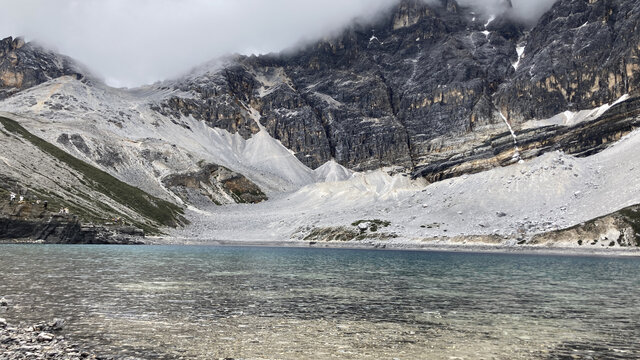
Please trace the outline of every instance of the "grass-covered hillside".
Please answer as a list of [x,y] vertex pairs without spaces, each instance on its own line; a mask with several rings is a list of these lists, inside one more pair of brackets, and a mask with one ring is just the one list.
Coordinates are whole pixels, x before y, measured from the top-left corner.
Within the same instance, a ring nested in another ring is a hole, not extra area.
[[28,131],[17,122],[4,116],[0,118],[0,195],[5,204],[11,192],[26,194],[26,201],[47,201],[52,211],[66,207],[83,221],[102,223],[114,218],[120,218],[124,221],[139,227],[150,233],[158,232],[161,227],[166,226],[175,227],[184,222],[182,208],[167,201],[154,197],[135,187],[127,184],[99,169],[70,155],[57,147]]

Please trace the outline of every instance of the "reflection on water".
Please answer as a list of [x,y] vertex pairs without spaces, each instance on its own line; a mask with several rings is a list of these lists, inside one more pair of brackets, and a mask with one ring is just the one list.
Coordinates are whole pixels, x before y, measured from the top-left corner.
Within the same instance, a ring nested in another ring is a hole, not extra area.
[[464,358],[607,358],[634,359],[640,357],[640,310],[640,261],[634,259],[347,250],[197,247],[111,247],[0,245],[0,293],[16,305],[5,316],[11,321],[35,322],[60,317],[67,318],[67,336],[90,345],[98,354],[158,358],[217,358],[316,359],[339,358],[369,359]]

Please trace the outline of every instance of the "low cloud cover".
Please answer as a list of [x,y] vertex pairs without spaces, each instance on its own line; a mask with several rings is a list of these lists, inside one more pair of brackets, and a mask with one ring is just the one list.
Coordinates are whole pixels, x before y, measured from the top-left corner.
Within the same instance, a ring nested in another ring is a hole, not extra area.
[[[229,53],[255,54],[281,50],[305,40],[313,40],[331,33],[343,27],[356,17],[370,18],[395,4],[398,0],[164,0],[19,0],[4,4],[0,17],[0,36],[23,36],[29,41],[34,40],[79,60],[113,86],[136,86],[176,76],[201,63]],[[517,13],[528,14],[525,19],[536,17],[547,9],[556,0],[512,0]],[[501,0],[460,0],[483,9],[499,8]]]
[[[527,23],[533,23],[539,19],[557,0],[510,0],[513,8],[508,10],[511,16],[518,20]],[[459,3],[463,5],[474,6],[483,11],[490,14],[498,13],[507,10],[508,0],[458,0]],[[438,1],[436,0],[428,0],[431,1]]]

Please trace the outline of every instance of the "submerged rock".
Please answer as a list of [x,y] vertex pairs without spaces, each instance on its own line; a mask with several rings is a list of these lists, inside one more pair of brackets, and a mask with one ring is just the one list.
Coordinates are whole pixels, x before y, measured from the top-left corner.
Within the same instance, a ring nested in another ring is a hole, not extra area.
[[56,318],[49,324],[49,328],[54,331],[59,331],[63,329],[65,325],[65,320],[63,319]]
[[52,341],[55,337],[55,335],[48,333],[43,332],[39,334],[38,333],[36,340],[39,342],[47,342]]

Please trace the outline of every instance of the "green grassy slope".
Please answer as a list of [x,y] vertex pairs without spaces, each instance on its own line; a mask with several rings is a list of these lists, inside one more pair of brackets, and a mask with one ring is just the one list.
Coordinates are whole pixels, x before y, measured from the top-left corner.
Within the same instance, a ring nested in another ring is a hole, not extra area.
[[[86,184],[93,189],[107,196],[121,204],[135,211],[139,214],[160,226],[162,225],[174,227],[185,222],[183,216],[183,209],[176,205],[148,194],[142,190],[121,181],[107,173],[87,163],[72,156],[61,149],[42,139],[32,134],[15,121],[1,116],[0,121],[5,130],[20,136],[44,152],[64,163],[82,175]],[[148,232],[157,232],[157,230],[143,224],[136,224]]]

